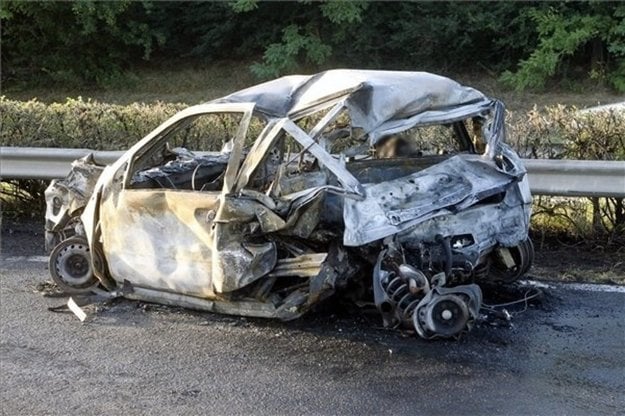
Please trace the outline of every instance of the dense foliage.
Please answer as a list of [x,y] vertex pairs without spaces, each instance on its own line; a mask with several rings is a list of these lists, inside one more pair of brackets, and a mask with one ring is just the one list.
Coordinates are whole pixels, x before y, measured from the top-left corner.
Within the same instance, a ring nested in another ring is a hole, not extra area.
[[31,2],[8,0],[0,3],[0,17],[2,21],[2,78],[5,83],[95,83],[101,85],[123,82],[128,70],[149,60],[173,64],[189,60],[203,64],[216,60],[238,60],[255,61],[251,69],[259,77],[272,77],[289,72],[331,66],[439,70],[477,69],[496,74],[503,72],[505,81],[519,88],[540,87],[553,78],[592,78],[625,91],[625,6],[617,2],[363,2],[259,2],[255,0],[239,0],[235,2],[85,1],[63,2]]
[[593,2],[589,3],[569,3],[555,4],[546,9],[531,9],[527,12],[535,24],[539,39],[539,43],[528,58],[520,61],[518,70],[514,73],[508,71],[503,74],[502,79],[519,89],[542,87],[549,78],[557,74],[586,75],[601,81],[606,81],[619,91],[625,91],[625,4],[614,5],[608,2]]
[[129,147],[170,117],[188,106],[186,104],[158,103],[148,105],[136,103],[126,106],[73,99],[69,99],[64,103],[47,104],[34,100],[26,102],[10,100],[0,96],[0,145],[5,146],[88,148],[98,150],[121,150]]
[[16,80],[34,82],[58,82],[68,84],[80,82],[91,82],[103,85],[123,79],[123,70],[140,59],[149,59],[154,48],[164,43],[165,38],[162,32],[145,20],[152,6],[151,2],[135,2],[124,0],[113,2],[38,2],[4,1],[0,4],[0,17],[2,21],[2,76],[4,81]]

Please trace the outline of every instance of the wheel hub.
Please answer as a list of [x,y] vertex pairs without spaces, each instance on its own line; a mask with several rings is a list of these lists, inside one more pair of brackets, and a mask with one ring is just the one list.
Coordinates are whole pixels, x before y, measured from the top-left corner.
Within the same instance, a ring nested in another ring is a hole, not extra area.
[[83,237],[72,237],[58,244],[50,255],[49,267],[52,278],[61,289],[69,293],[84,292],[88,291],[99,282],[94,275],[91,263],[91,257],[88,242]]
[[454,295],[445,295],[434,301],[428,311],[426,321],[428,327],[434,332],[446,336],[454,336],[465,328],[469,316],[466,304],[462,299]]

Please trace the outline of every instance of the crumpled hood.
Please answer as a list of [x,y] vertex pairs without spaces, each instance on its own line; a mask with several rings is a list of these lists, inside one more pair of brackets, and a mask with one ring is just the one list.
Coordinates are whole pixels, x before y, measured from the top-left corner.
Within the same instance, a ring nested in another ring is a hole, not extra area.
[[483,199],[501,192],[526,173],[523,169],[508,173],[497,169],[494,162],[472,155],[458,155],[438,164],[407,176],[377,184],[364,184],[365,196],[364,200],[345,199],[343,213],[345,225],[344,242],[345,246],[360,246],[400,232],[435,216],[464,209]]
[[104,166],[96,163],[92,153],[82,158],[76,160],[72,163],[70,171],[66,178],[52,180],[45,192],[46,204],[46,230],[51,231],[57,231],[64,226],[68,219],[85,207],[96,185],[98,179],[104,169]]

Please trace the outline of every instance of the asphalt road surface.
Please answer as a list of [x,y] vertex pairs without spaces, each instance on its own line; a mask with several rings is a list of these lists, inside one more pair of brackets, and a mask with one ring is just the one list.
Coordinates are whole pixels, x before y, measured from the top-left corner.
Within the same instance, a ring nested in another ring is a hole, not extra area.
[[552,285],[540,303],[510,310],[515,313],[510,327],[482,323],[460,341],[422,341],[412,334],[380,328],[380,318],[368,309],[327,308],[290,323],[214,315],[125,300],[87,306],[89,317],[83,324],[72,313],[53,313],[47,307],[62,305],[66,299],[42,296],[42,282],[48,280],[47,266],[41,257],[41,236],[4,233],[0,271],[0,376],[1,412],[6,415],[75,414],[356,414],[544,414],[625,414],[625,289]]

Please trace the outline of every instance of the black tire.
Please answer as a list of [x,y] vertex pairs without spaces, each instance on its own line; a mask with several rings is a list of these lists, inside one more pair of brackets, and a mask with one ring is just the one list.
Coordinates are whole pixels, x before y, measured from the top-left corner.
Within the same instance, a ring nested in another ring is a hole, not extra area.
[[516,265],[512,268],[507,268],[501,264],[498,258],[494,254],[492,257],[493,261],[490,270],[490,275],[493,280],[505,283],[513,283],[526,273],[529,271],[534,259],[534,249],[533,244],[529,238],[526,239],[518,245],[509,248],[511,256],[512,256]]
[[89,245],[86,239],[82,237],[72,237],[63,241],[56,246],[50,255],[49,262],[49,268],[50,274],[54,282],[58,285],[60,289],[67,293],[83,293],[88,292],[98,284],[99,282],[93,272],[93,266],[91,263],[91,255]]

